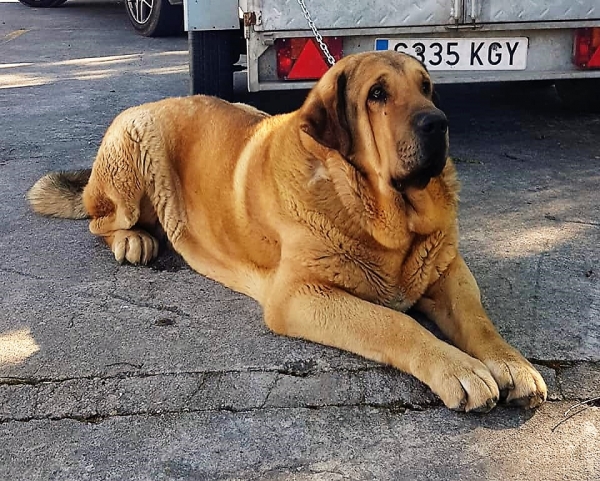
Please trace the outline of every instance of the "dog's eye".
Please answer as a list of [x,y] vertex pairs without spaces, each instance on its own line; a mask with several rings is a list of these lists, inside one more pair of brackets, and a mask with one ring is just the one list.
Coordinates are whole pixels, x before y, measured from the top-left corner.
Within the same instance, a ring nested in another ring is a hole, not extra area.
[[421,86],[423,94],[429,96],[431,93],[432,88],[431,87],[431,82],[428,80],[423,80],[422,87]]
[[387,98],[387,94],[383,87],[380,85],[375,85],[370,89],[369,93],[368,98],[373,101],[382,102],[386,100]]

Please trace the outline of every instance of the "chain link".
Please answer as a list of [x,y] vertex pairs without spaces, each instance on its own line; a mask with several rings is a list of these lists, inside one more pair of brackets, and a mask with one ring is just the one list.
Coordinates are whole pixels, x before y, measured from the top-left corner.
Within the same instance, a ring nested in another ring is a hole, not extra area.
[[335,58],[331,54],[329,50],[317,28],[307,8],[304,0],[297,0],[308,23],[319,46],[326,57],[328,62],[330,66],[333,66],[336,62]]

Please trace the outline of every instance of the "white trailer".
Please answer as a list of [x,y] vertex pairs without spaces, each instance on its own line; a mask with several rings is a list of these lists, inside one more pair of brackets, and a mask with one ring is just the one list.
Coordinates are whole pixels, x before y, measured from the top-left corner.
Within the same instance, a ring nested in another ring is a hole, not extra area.
[[600,0],[366,0],[362,1],[328,0],[184,0],[184,19],[190,45],[191,93],[206,93],[227,98],[232,94],[234,63],[244,49],[247,54],[248,89],[252,91],[310,88],[336,58],[359,52],[390,49],[406,52],[420,59],[432,73],[437,83],[533,80],[554,80],[560,95],[568,102],[587,107],[600,105]]

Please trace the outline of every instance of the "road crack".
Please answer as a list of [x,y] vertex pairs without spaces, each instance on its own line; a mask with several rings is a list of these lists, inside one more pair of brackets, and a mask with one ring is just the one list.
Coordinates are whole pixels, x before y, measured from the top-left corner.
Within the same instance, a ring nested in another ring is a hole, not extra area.
[[111,298],[122,301],[134,306],[138,307],[147,308],[162,312],[164,311],[179,315],[181,317],[189,319],[191,318],[191,315],[178,307],[172,306],[156,305],[149,302],[138,300],[132,299],[126,296],[123,296],[114,292],[109,292],[108,295]]
[[42,277],[38,276],[28,273],[15,269],[6,267],[0,267],[0,272],[8,273],[11,274],[15,274],[29,279],[40,280],[46,280]]

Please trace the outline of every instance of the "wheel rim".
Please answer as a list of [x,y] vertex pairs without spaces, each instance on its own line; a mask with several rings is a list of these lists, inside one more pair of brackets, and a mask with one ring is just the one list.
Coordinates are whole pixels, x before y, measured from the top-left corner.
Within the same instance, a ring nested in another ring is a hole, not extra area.
[[127,7],[129,11],[131,16],[138,24],[142,25],[148,22],[151,15],[153,6],[154,0],[127,0]]

